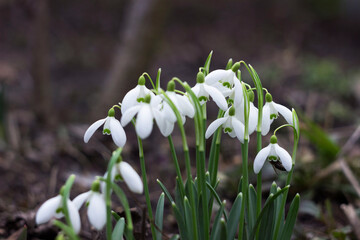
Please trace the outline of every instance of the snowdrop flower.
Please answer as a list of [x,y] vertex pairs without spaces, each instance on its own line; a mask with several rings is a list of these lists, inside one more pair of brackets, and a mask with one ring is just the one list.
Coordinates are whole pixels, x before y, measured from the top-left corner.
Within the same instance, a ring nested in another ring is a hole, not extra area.
[[124,97],[121,106],[121,113],[124,114],[128,109],[145,101],[145,96],[149,94],[153,96],[155,96],[154,95],[151,90],[148,89],[145,85],[145,78],[142,74],[139,79],[138,81],[138,85],[127,93]]
[[233,138],[236,137],[243,143],[244,141],[244,130],[245,132],[244,126],[235,116],[235,109],[236,108],[232,107],[228,110],[227,110],[223,117],[215,120],[215,121],[210,124],[205,134],[206,139],[207,139],[221,126],[223,127],[224,131],[224,133],[228,133],[229,136]]
[[264,164],[266,159],[268,159],[273,166],[278,169],[284,171],[290,171],[292,167],[292,159],[288,152],[277,144],[277,139],[275,135],[273,135],[270,140],[270,144],[259,152],[255,158],[253,167],[254,171],[257,175],[259,173]]
[[[255,130],[257,126],[258,120],[258,110],[254,105],[253,103],[254,99],[254,95],[253,91],[252,91],[248,93],[249,104],[250,108],[249,117],[249,123],[248,130],[250,136]],[[236,113],[236,117],[244,124],[245,124],[244,113],[244,102],[245,102],[244,100],[241,104],[235,105]]]
[[118,147],[122,147],[125,145],[126,141],[126,135],[124,130],[120,123],[114,116],[115,116],[115,112],[114,108],[111,108],[108,113],[108,117],[99,120],[92,124],[87,130],[84,135],[84,142],[87,143],[96,130],[104,123],[103,134],[110,135],[111,135],[114,142]]
[[[62,195],[63,189],[62,189],[60,194],[54,197],[49,199],[42,204],[36,214],[36,224],[41,224],[45,223],[49,221],[54,217],[56,218],[60,218],[64,216],[62,212],[63,210],[62,199]],[[67,200],[67,204],[70,220],[73,228],[76,233],[80,232],[81,225],[79,213],[74,203],[68,199]]]
[[205,78],[203,73],[199,72],[197,75],[197,81],[196,85],[192,88],[192,90],[199,100],[202,106],[205,102],[209,100],[209,96],[213,97],[212,98],[218,106],[220,108],[225,111],[228,107],[228,105],[222,93],[217,89],[216,88],[205,83]]
[[229,97],[229,102],[234,104],[232,105],[236,106],[242,104],[243,104],[244,100],[244,96],[243,91],[242,84],[239,79],[235,78],[237,79],[234,82],[234,87],[230,90]]
[[293,124],[292,117],[292,112],[287,108],[283,106],[272,101],[272,97],[270,93],[266,93],[265,100],[266,98],[266,102],[263,108],[262,125],[262,135],[264,136],[269,132],[271,123],[278,117],[279,113],[283,116],[288,123],[292,125]]
[[81,194],[76,197],[73,201],[73,202],[77,209],[80,209],[82,205],[86,202],[88,207],[87,214],[90,222],[97,230],[101,230],[104,226],[106,223],[106,206],[104,198],[104,196],[99,192],[100,188],[100,182],[97,180],[93,182],[93,183],[90,191]]
[[[180,95],[176,93],[175,92],[175,82],[172,80],[168,82],[168,84],[166,94],[174,104],[177,109],[182,117],[183,123],[185,122],[185,116],[192,118],[193,118],[195,114],[195,110],[187,95]],[[166,106],[170,107],[167,103]]]
[[[122,158],[120,157],[117,162],[114,166],[111,171],[111,180],[114,181],[114,179],[121,180],[123,180],[131,191],[138,194],[142,194],[143,190],[143,185],[142,181],[140,177],[137,173],[131,166],[131,165],[126,162],[122,161]],[[102,192],[104,192],[105,186],[106,185],[102,182],[101,184]],[[107,178],[108,173],[106,172],[103,178]]]
[[216,87],[223,93],[228,96],[228,94],[230,94],[232,88],[235,82],[238,81],[237,76],[236,78],[236,73],[240,67],[240,63],[238,62],[236,63],[235,63],[231,69],[225,70],[221,69],[215,70],[209,73],[205,78],[205,83]]
[[154,119],[163,135],[166,136],[170,135],[172,130],[171,128],[171,124],[167,124],[164,116],[167,116],[167,120],[171,118],[175,123],[176,119],[174,112],[169,108],[164,109],[161,112],[162,106],[162,98],[159,96],[152,96],[149,94],[145,96],[144,102],[138,105],[136,105],[130,108],[122,115],[121,122],[122,125],[125,126],[133,119],[135,115],[137,115],[135,127],[138,136],[143,139],[147,138],[150,134],[153,128],[153,119]]

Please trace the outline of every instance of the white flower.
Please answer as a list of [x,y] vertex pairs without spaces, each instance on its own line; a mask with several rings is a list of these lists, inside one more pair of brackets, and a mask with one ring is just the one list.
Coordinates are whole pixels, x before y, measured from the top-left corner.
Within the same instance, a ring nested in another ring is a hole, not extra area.
[[280,166],[289,172],[291,170],[292,166],[292,159],[288,152],[277,144],[277,141],[276,136],[272,136],[269,145],[261,150],[260,151],[255,158],[253,167],[254,171],[257,175],[259,173],[264,164],[266,159],[267,159],[276,166]]
[[181,95],[177,94],[173,91],[166,91],[167,96],[169,97],[174,104],[177,109],[182,116],[186,116],[192,118],[194,117],[195,111],[194,107],[187,96],[185,95]]
[[293,123],[292,116],[292,112],[287,108],[283,106],[272,101],[272,97],[268,92],[265,97],[266,101],[266,102],[263,108],[262,125],[261,129],[262,133],[263,136],[267,134],[269,132],[271,123],[278,117],[279,113],[283,116],[288,123],[292,125]]
[[[115,164],[111,171],[111,179],[112,181],[119,176],[126,184],[131,191],[138,194],[142,194],[143,192],[143,185],[142,181],[140,177],[137,173],[131,166],[131,165],[126,162],[122,161],[119,161],[121,162]],[[102,182],[101,184],[102,192],[104,192],[105,186],[106,185]],[[104,178],[106,178],[108,173],[105,173]]]
[[138,136],[143,139],[147,138],[150,134],[153,128],[153,119],[154,119],[163,135],[166,136],[170,135],[172,131],[171,124],[169,124],[165,121],[171,119],[170,123],[176,121],[176,117],[174,113],[170,107],[165,108],[161,111],[163,106],[162,103],[162,97],[158,96],[145,95],[145,101],[138,105],[136,105],[130,108],[122,115],[121,122],[122,125],[125,126],[137,115],[135,127]]
[[217,119],[209,125],[209,126],[205,134],[206,139],[207,139],[221,126],[223,127],[224,131],[224,133],[228,133],[229,136],[233,138],[236,137],[243,143],[244,141],[244,126],[235,116],[235,109],[236,108],[232,107],[224,114],[224,117]]
[[[248,99],[250,100],[249,105],[250,109],[249,116],[249,121],[248,132],[250,136],[256,129],[258,121],[258,110],[254,105],[252,101],[253,99]],[[235,105],[235,110],[236,108],[235,114],[238,119],[245,125],[244,112],[244,102],[246,101],[244,101],[240,104]],[[249,98],[250,98],[250,94],[249,93]]]
[[215,87],[211,86],[204,82],[204,77],[203,73],[199,72],[197,76],[197,81],[196,85],[191,89],[199,100],[201,105],[202,105],[207,101],[209,100],[209,96],[211,96],[214,101],[218,106],[220,108],[225,111],[228,107],[228,105],[225,98],[221,92],[217,89]]
[[154,95],[151,90],[148,89],[145,85],[145,79],[143,75],[139,77],[138,84],[138,85],[127,93],[124,97],[121,106],[121,113],[123,114],[130,108],[136,105],[138,105],[145,100],[145,96],[149,94],[153,96]]
[[124,130],[120,123],[114,116],[115,116],[115,112],[113,108],[111,108],[108,113],[108,117],[99,120],[92,124],[87,130],[84,135],[84,142],[87,143],[96,130],[104,123],[103,134],[110,135],[110,133],[114,142],[118,147],[122,147],[125,145],[126,141],[126,135]]
[[99,182],[95,181],[96,186],[97,190],[91,190],[87,192],[81,194],[76,197],[73,201],[74,204],[79,210],[86,201],[88,204],[88,208],[87,212],[88,218],[90,222],[97,230],[101,230],[104,226],[106,223],[106,205],[105,200],[103,195],[98,192],[99,188]]
[[[64,216],[61,212],[63,207],[62,202],[62,195],[58,195],[54,197],[49,199],[43,203],[39,209],[36,214],[36,224],[42,224],[47,222],[50,220],[54,217],[56,218],[60,218]],[[72,225],[75,232],[78,233],[80,232],[81,225],[79,213],[74,203],[68,199],[67,200],[67,204],[70,220]]]

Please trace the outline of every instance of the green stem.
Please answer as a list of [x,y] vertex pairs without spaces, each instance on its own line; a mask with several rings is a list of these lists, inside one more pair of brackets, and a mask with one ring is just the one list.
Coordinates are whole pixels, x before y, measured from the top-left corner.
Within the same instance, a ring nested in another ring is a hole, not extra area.
[[[276,225],[273,237],[274,240],[276,240],[278,236],[281,222],[282,216],[285,209],[285,207],[287,196],[289,190],[288,189],[283,193],[282,202],[281,200],[280,210],[277,216]],[[298,138],[295,138],[293,149],[292,158],[293,165],[292,163],[292,168],[289,173],[287,177],[286,186],[290,185],[292,178],[295,161],[296,157],[298,141]]]
[[156,239],[156,235],[153,217],[153,215],[150,198],[148,185],[147,181],[147,177],[145,163],[143,149],[142,141],[140,137],[138,136],[137,136],[139,151],[140,164],[141,166],[142,178],[144,186],[145,195],[148,213],[150,221],[150,225],[153,239],[157,240]]
[[67,202],[69,198],[71,188],[73,184],[75,179],[75,175],[73,174],[71,175],[70,175],[66,182],[64,186],[64,190],[62,194],[62,207],[63,213],[65,217],[67,223],[71,228],[73,231],[73,226],[70,218],[69,213]]
[[243,199],[241,207],[241,211],[239,227],[239,233],[238,238],[239,240],[243,239],[243,235],[245,216],[245,206],[248,206],[248,184],[249,186],[248,179],[248,139],[244,139],[244,144],[241,145],[242,147],[242,187]]
[[[262,172],[260,169],[260,171],[257,175],[257,196],[256,213],[256,217],[259,217],[261,211],[262,205]],[[261,150],[262,146],[261,132],[257,131],[257,153]],[[259,229],[257,229],[256,234],[256,239],[258,239],[259,235]]]
[[176,152],[172,139],[171,134],[169,137],[168,135],[168,140],[170,147],[170,149],[172,157],[176,172],[178,178],[180,182],[180,190],[182,194],[182,198],[185,194],[185,191],[182,177],[180,168],[177,157]]

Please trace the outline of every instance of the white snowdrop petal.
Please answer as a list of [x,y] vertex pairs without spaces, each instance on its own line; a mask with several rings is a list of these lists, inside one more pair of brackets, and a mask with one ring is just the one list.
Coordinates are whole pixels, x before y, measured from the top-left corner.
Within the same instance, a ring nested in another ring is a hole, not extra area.
[[103,197],[100,193],[96,192],[93,192],[93,194],[90,199],[88,208],[87,213],[90,222],[92,226],[93,226],[98,230],[100,230],[105,226],[106,222],[106,206],[105,201]]
[[130,108],[122,114],[121,121],[121,125],[124,126],[125,126],[131,121],[141,108],[143,106],[139,105],[135,105],[137,106],[134,106]]
[[146,104],[147,105],[143,105],[141,109],[139,111],[136,120],[136,126],[135,126],[137,134],[138,134],[141,139],[144,139],[148,137],[151,133],[153,126],[153,119],[152,112],[150,108],[150,105]]
[[136,87],[131,90],[124,96],[121,106],[121,113],[123,114],[130,108],[137,104],[140,104],[137,102],[137,98],[140,92],[140,87],[138,84]]
[[236,80],[234,80],[235,85],[234,88],[234,105],[236,106],[240,104],[243,104],[244,100],[244,98],[242,86],[241,82],[236,78]]
[[201,84],[197,83],[196,84],[192,89],[192,90],[196,96],[197,97],[199,97],[200,89],[200,85]]
[[292,166],[292,159],[290,155],[285,149],[281,147],[277,144],[275,144],[275,150],[280,159],[281,162],[285,169],[289,172],[291,170]]
[[178,101],[179,109],[181,109],[182,114],[191,118],[193,118],[195,113],[195,111],[194,107],[191,103],[187,96],[177,96]]
[[219,81],[227,78],[229,74],[228,70],[219,69],[211,72],[205,77],[205,83],[209,85],[211,85]]
[[79,210],[81,207],[89,197],[91,193],[91,191],[87,191],[89,192],[85,192],[79,195],[75,198],[74,198],[72,202],[73,202],[77,209]]
[[134,169],[127,163],[123,161],[121,161],[119,166],[120,172],[121,175],[128,187],[132,192],[140,194],[143,192],[143,185],[142,181],[140,177]]
[[232,122],[233,128],[235,132],[238,139],[243,143],[244,143],[244,136],[245,128],[243,124],[238,120],[234,117],[232,117]]
[[261,150],[260,151],[256,156],[254,161],[253,168],[255,173],[258,174],[263,166],[269,154],[271,147],[270,143],[269,145]]
[[228,107],[228,105],[225,98],[220,91],[213,87],[208,85],[204,84],[204,88],[207,93],[211,96],[214,101],[218,106],[220,108],[225,111]]
[[81,226],[80,218],[78,210],[74,203],[68,199],[67,201],[67,205],[70,219],[72,225],[75,232],[76,233],[78,234],[80,232]]
[[269,132],[270,128],[271,121],[270,118],[270,110],[269,103],[266,103],[263,108],[262,121],[261,131],[263,136],[264,136]]
[[211,123],[207,129],[205,134],[205,138],[208,139],[219,127],[227,121],[228,117],[225,117],[217,119]]
[[250,107],[249,122],[249,134],[252,134],[256,129],[258,122],[258,110],[251,101],[250,103]]
[[40,207],[36,214],[36,223],[38,224],[42,224],[47,222],[55,215],[56,211],[59,207],[60,206],[62,197],[59,194],[58,196],[51,198],[44,202]]
[[173,123],[177,121],[177,120],[176,116],[174,112],[168,103],[164,103],[164,106],[162,112],[163,112],[163,116],[169,121]]
[[122,147],[125,145],[126,141],[126,135],[124,130],[119,121],[113,117],[110,117],[110,129],[113,141],[118,147]]
[[168,122],[170,121],[166,121],[163,123],[165,123],[163,128],[161,129],[160,129],[162,134],[164,137],[168,137],[172,132],[174,128],[174,123]]
[[273,105],[278,112],[283,116],[288,123],[292,125],[293,123],[292,117],[292,113],[289,109],[282,105],[278,104],[274,102],[273,101]]
[[107,118],[103,118],[105,119],[101,119],[93,123],[86,131],[84,135],[84,142],[87,143],[91,137],[100,126],[105,122]]

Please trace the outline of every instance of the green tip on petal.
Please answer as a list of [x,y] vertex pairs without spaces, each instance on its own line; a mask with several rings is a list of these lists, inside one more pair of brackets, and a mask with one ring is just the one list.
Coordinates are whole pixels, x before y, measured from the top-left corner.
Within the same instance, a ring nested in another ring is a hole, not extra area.
[[197,83],[204,83],[205,79],[205,77],[203,73],[202,72],[198,72],[197,77]]
[[167,91],[172,92],[174,92],[175,88],[175,83],[172,79],[170,82],[169,80],[167,87]]
[[272,95],[270,93],[266,93],[265,98],[267,103],[268,102],[272,102]]
[[60,195],[63,196],[65,190],[65,186],[62,186],[59,192]]
[[92,184],[91,187],[91,191],[96,192],[100,192],[100,181],[99,180],[95,180]]
[[253,102],[254,100],[254,93],[255,92],[252,91],[248,92],[248,97],[250,102]]
[[151,95],[149,94],[147,94],[144,99],[145,104],[146,103],[150,103],[151,99]]
[[237,72],[238,71],[240,67],[240,63],[238,62],[236,62],[232,67],[232,71],[235,72]]
[[115,116],[115,112],[114,108],[111,108],[108,112],[108,116],[110,117],[114,117]]
[[138,85],[145,85],[145,78],[142,74],[139,78],[138,83]]
[[229,116],[234,116],[235,114],[235,109],[233,105],[229,110]]
[[271,135],[270,142],[272,144],[276,144],[277,142],[277,138],[274,134],[272,137]]

